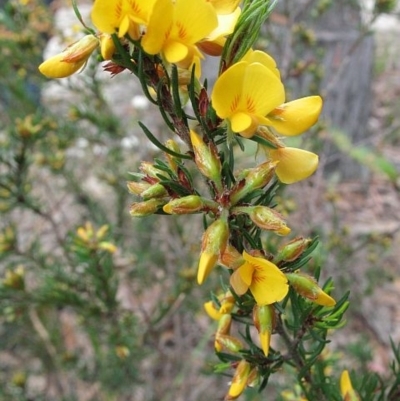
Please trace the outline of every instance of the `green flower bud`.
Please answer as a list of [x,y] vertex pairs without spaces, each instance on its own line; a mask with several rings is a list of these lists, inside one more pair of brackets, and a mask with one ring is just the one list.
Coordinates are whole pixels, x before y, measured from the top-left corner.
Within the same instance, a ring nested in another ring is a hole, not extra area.
[[248,214],[253,223],[264,230],[273,231],[280,235],[286,235],[290,233],[290,228],[288,227],[280,214],[274,210],[268,207],[264,206],[244,206],[232,208],[232,212],[235,214],[239,214],[243,213]]
[[259,335],[261,346],[265,356],[268,356],[271,337],[273,330],[275,326],[276,320],[274,308],[272,305],[266,305],[260,306],[256,304],[253,309],[253,319],[254,323]]
[[215,147],[210,144],[207,145],[198,134],[191,130],[190,132],[190,136],[195,156],[195,161],[198,168],[203,175],[214,182],[217,188],[221,190],[222,189],[221,174],[221,163],[216,151]]
[[291,262],[299,258],[302,254],[308,247],[312,241],[311,239],[306,239],[299,237],[294,239],[279,249],[274,261],[276,263],[281,262],[279,261]]
[[285,274],[290,284],[295,290],[299,294],[317,304],[325,306],[334,306],[336,303],[336,301],[321,289],[318,285],[316,281],[313,277],[301,272],[294,273],[289,273]]
[[252,169],[246,171],[245,181],[243,185],[239,180],[238,185],[233,189],[230,195],[230,198],[232,205],[236,204],[242,198],[252,191],[263,187],[268,184],[274,175],[275,169],[277,163],[275,162],[267,161],[256,167]]
[[199,284],[201,285],[215,266],[219,258],[223,253],[227,245],[229,236],[229,229],[227,221],[221,218],[212,223],[207,229],[203,235],[201,253],[199,263],[197,279]]
[[130,215],[134,217],[142,217],[150,215],[155,213],[161,206],[165,204],[165,200],[155,199],[151,199],[141,202],[133,203],[130,208]]

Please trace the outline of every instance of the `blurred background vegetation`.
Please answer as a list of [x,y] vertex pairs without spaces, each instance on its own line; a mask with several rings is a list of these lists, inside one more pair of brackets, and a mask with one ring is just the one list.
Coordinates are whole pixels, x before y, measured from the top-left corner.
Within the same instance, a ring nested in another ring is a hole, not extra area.
[[[123,73],[112,78],[93,59],[83,72],[69,79],[51,82],[39,75],[37,68],[46,53],[58,52],[82,32],[70,5],[58,0],[47,5],[39,0],[1,0],[0,17],[0,280],[0,400],[152,400],[156,401],[221,399],[229,378],[210,375],[217,358],[213,357],[212,324],[201,310],[206,294],[216,286],[218,276],[200,289],[194,283],[202,222],[194,216],[188,224],[183,217],[156,216],[134,220],[129,215],[130,196],[125,185],[141,162],[163,156],[147,142],[136,121],[143,121],[161,141],[168,139],[160,118],[141,94],[133,76]],[[258,47],[269,50],[277,60],[291,98],[321,93],[325,99],[324,116],[311,133],[304,136],[302,145],[321,154],[321,169],[308,181],[279,191],[283,209],[295,234],[320,236],[321,244],[315,252],[311,269],[322,266],[324,277],[334,276],[338,298],[350,289],[352,305],[348,313],[348,326],[333,334],[327,366],[337,378],[343,366],[367,373],[367,369],[384,377],[391,374],[389,367],[393,354],[389,343],[400,344],[400,308],[397,301],[400,287],[399,248],[400,207],[398,174],[400,163],[400,50],[395,39],[400,29],[395,1],[377,0],[374,5],[352,1],[306,0],[281,0],[266,26]],[[273,380],[269,399],[301,400],[295,393],[282,395],[283,389],[292,389],[289,370]],[[391,13],[394,28],[383,30],[375,25]],[[257,400],[264,398],[250,391],[244,399]],[[90,8],[90,3],[79,2],[83,16]]]

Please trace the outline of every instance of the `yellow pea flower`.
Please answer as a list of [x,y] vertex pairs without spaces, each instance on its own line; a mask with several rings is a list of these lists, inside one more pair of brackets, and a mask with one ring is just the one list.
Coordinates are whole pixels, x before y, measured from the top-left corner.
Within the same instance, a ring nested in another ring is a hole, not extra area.
[[213,90],[211,97],[213,107],[219,117],[228,121],[232,131],[248,138],[254,135],[259,125],[270,125],[271,121],[265,116],[284,102],[285,94],[283,85],[279,77],[269,68],[259,62],[249,63],[246,61],[241,61],[228,68],[224,73],[220,75],[215,84]]
[[99,39],[93,35],[86,35],[81,39],[65,49],[64,51],[46,60],[38,67],[40,72],[48,78],[65,78],[79,71],[86,63],[88,59],[93,52],[99,45]]
[[286,184],[291,184],[307,178],[315,172],[318,166],[318,155],[308,151],[301,149],[289,147],[282,147],[275,149],[269,149],[268,152],[269,156],[272,161],[278,161],[278,163],[275,171],[280,181]]
[[91,18],[93,23],[100,32],[109,34],[118,33],[119,38],[128,34],[133,40],[138,40],[141,35],[141,31],[145,25],[147,25],[150,15],[157,0],[96,0],[94,3],[91,14]]
[[212,6],[204,0],[178,0],[174,1],[170,0],[158,0],[154,8],[141,43],[144,50],[149,54],[156,54],[161,53],[168,62],[177,64],[183,68],[188,68],[192,65],[195,57],[203,57],[195,44],[202,40],[217,27],[218,23],[216,12]]
[[244,251],[243,256],[245,262],[231,275],[230,283],[235,292],[239,295],[243,295],[249,288],[257,303],[261,306],[270,304],[281,301],[287,294],[289,290],[288,284],[288,280],[278,267],[271,262],[260,257],[255,257],[250,255]]

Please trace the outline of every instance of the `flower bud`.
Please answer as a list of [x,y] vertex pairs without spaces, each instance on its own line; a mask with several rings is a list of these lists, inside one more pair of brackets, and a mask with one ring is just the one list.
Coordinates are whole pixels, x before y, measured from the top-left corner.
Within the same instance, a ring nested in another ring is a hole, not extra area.
[[238,364],[235,371],[228,393],[225,398],[226,401],[234,400],[240,396],[246,387],[248,378],[251,370],[251,365],[246,360],[242,359]]
[[203,209],[205,205],[202,198],[196,195],[191,195],[180,198],[173,199],[166,204],[163,208],[164,212],[171,214],[186,214],[199,212]]
[[24,290],[25,286],[25,282],[24,279],[25,273],[24,268],[22,265],[18,265],[14,270],[7,270],[5,273],[5,277],[2,281],[2,284],[6,287],[8,287],[17,290]]
[[279,261],[291,262],[299,258],[302,254],[308,247],[312,241],[310,238],[306,239],[299,237],[294,239],[279,249],[274,261],[276,263],[281,262]]
[[[178,166],[176,161],[176,157],[166,152],[165,151],[165,155],[168,161],[169,166],[173,172],[174,171],[176,173],[178,169]],[[180,154],[181,150],[179,146],[173,139],[170,139],[165,142],[165,146],[169,149],[176,153]]]
[[215,266],[220,256],[225,250],[228,241],[229,233],[229,229],[227,221],[221,218],[212,223],[207,229],[203,235],[202,242],[202,246],[198,269],[197,282],[201,285]]
[[276,318],[275,314],[274,307],[270,305],[266,305],[260,306],[256,304],[253,309],[253,320],[256,328],[259,334],[261,346],[265,356],[268,356],[269,349],[271,337],[276,322]]
[[252,169],[248,170],[246,175],[244,185],[239,185],[233,189],[230,195],[231,204],[235,204],[242,198],[252,191],[256,189],[262,188],[267,185],[274,175],[275,169],[277,162],[267,161],[256,167]]
[[231,326],[232,318],[230,314],[222,314],[222,315],[218,322],[218,327],[216,332],[216,336],[221,335],[226,335],[230,334],[230,330]]
[[105,251],[111,254],[115,253],[116,252],[118,248],[113,244],[111,242],[105,241],[103,241],[98,244],[98,249],[104,250]]
[[316,281],[313,277],[301,272],[297,272],[295,273],[289,273],[285,274],[290,284],[295,290],[299,294],[304,297],[319,305],[326,306],[334,306],[336,303],[336,301],[321,289],[318,285]]
[[224,349],[225,349],[233,353],[239,353],[244,347],[243,348],[243,343],[237,338],[229,335],[223,334],[217,334],[215,340],[215,348],[216,352],[220,352]]
[[8,226],[4,228],[2,232],[0,234],[0,253],[11,251],[16,245],[17,240],[16,239],[16,233],[15,229],[12,225],[8,225]]
[[165,172],[155,167],[152,163],[148,162],[142,161],[140,166],[140,170],[146,175],[151,178],[153,178],[157,181],[161,180],[160,179],[160,176],[165,177],[166,177]]
[[231,326],[232,318],[230,314],[222,314],[218,322],[218,327],[216,332],[215,337],[214,347],[217,352],[221,352],[225,348],[232,349],[230,348],[235,348],[235,341],[230,341],[230,330]]
[[232,209],[232,212],[236,214],[240,213],[244,213],[248,214],[253,223],[264,230],[273,231],[280,235],[286,235],[290,233],[290,228],[288,227],[280,214],[274,210],[268,207],[264,206],[245,206],[241,207],[236,207]]
[[255,368],[252,368],[249,374],[247,381],[247,386],[252,388],[257,387],[260,383],[260,375],[258,370],[257,367],[253,367]]
[[219,262],[222,266],[226,267],[226,268],[235,270],[243,264],[244,260],[242,254],[239,253],[235,247],[234,247],[229,243],[228,243],[225,249],[220,257]]
[[104,60],[111,60],[116,50],[116,48],[114,42],[112,38],[109,34],[102,33],[100,36],[100,51],[101,55]]
[[140,195],[152,185],[152,184],[142,181],[143,182],[130,181],[126,183],[128,184],[127,185],[129,192],[135,195]]
[[221,306],[219,310],[219,312],[223,314],[227,314],[231,313],[232,310],[235,305],[235,299],[230,291],[227,291],[224,295],[220,300]]
[[48,78],[62,78],[70,76],[81,69],[86,63],[92,53],[99,45],[99,39],[93,35],[87,35],[70,46],[61,53],[50,58],[43,62],[39,67],[39,71]]
[[134,217],[142,217],[150,215],[155,213],[165,202],[165,201],[158,199],[151,199],[141,202],[133,203],[130,207],[130,215]]
[[159,183],[155,183],[146,189],[140,194],[143,199],[147,200],[155,198],[161,198],[167,195],[167,191],[164,186]]
[[203,175],[214,182],[219,189],[223,188],[222,187],[221,178],[221,164],[215,148],[211,143],[207,145],[198,134],[191,130],[190,132],[190,136],[195,156],[195,161],[198,168]]

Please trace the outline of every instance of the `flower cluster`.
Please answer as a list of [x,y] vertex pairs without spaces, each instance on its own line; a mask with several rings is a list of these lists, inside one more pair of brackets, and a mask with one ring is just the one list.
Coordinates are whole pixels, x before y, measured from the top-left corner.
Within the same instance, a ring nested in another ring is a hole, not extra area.
[[[280,247],[275,256],[265,249],[263,233],[268,232],[285,237],[292,231],[272,202],[274,191],[279,182],[291,184],[309,177],[318,167],[318,155],[308,151],[285,146],[281,136],[300,135],[316,123],[322,108],[322,97],[312,96],[286,102],[285,89],[275,60],[265,52],[249,48],[238,61],[227,57],[226,49],[239,49],[244,39],[239,35],[235,46],[228,42],[230,34],[244,29],[251,18],[240,9],[239,0],[95,0],[91,15],[92,21],[98,32],[91,33],[58,55],[44,62],[39,68],[47,77],[66,77],[81,69],[95,49],[99,47],[103,60],[110,60],[105,69],[113,74],[128,69],[138,76],[151,101],[157,104],[168,127],[179,137],[163,144],[144,126],[140,124],[148,138],[164,152],[167,161],[141,162],[140,170],[128,184],[128,191],[142,199],[131,204],[130,213],[134,218],[155,214],[203,214],[206,227],[201,240],[201,250],[198,262],[197,283],[202,285],[216,266],[224,266],[229,280],[221,294],[205,304],[206,312],[218,322],[214,345],[217,353],[226,352],[235,354],[235,371],[226,400],[236,399],[247,386],[255,386],[262,375],[257,360],[248,357],[254,353],[268,361],[271,338],[290,295],[299,296],[305,304],[312,303],[323,307],[334,307],[336,301],[319,286],[314,278],[299,270],[314,241],[297,237]],[[235,154],[247,141],[255,141],[265,153],[265,161],[246,169],[235,169]],[[199,82],[203,53],[221,57],[220,73],[209,97],[206,87]],[[231,331],[232,323],[240,324],[240,318],[246,318],[246,325],[254,326],[259,335],[251,349]],[[105,227],[94,233],[90,225],[78,229],[77,236],[82,241],[113,252],[112,244],[100,242]],[[188,123],[193,117],[183,109],[189,99],[197,124]],[[198,187],[192,169],[203,178],[207,188],[204,195],[204,185]],[[184,101],[182,95],[184,89],[187,96]],[[148,87],[156,91],[151,95]]]
[[213,55],[220,55],[227,36],[232,32],[240,13],[239,0],[226,1],[218,0],[213,1],[197,0],[190,1],[184,0],[95,0],[90,18],[99,32],[87,35],[77,42],[73,44],[61,53],[45,61],[39,68],[42,73],[50,78],[61,78],[70,76],[81,69],[87,62],[89,57],[96,48],[100,47],[103,59],[110,60],[115,52],[115,48],[111,35],[116,34],[120,39],[127,38],[133,43],[139,42],[144,51],[150,55],[160,55],[165,63],[173,63],[183,68],[190,68],[195,64],[199,65],[200,59],[204,57],[201,51]]

